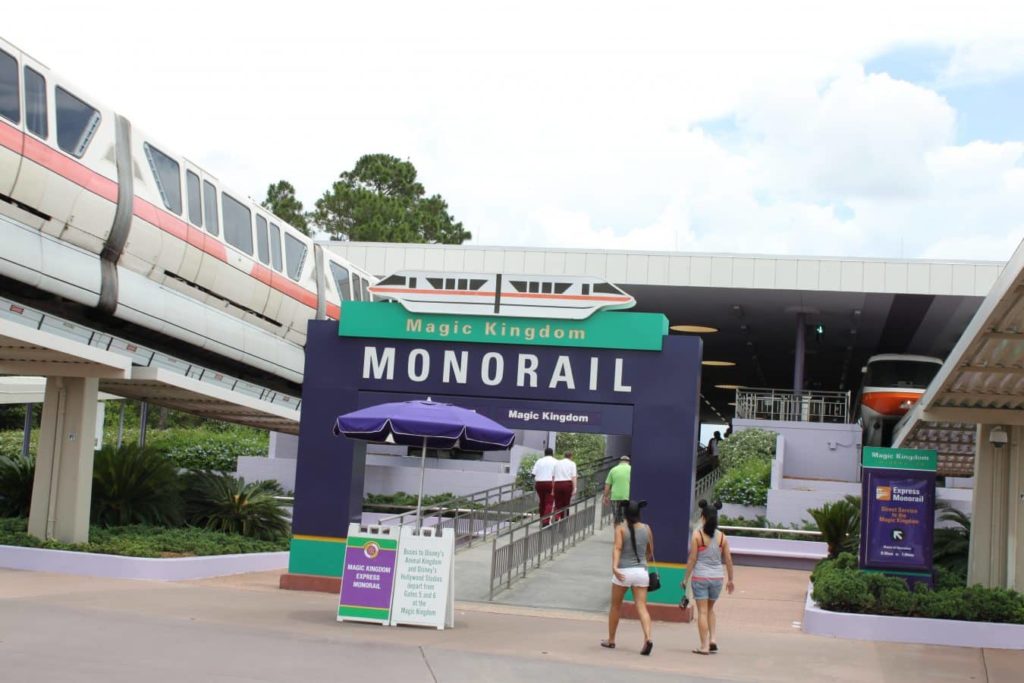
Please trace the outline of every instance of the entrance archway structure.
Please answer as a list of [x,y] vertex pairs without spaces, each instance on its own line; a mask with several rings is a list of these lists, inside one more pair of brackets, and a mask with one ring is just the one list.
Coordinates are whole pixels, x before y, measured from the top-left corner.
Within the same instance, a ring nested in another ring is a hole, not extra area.
[[283,588],[337,591],[348,523],[361,521],[366,446],[333,436],[331,429],[337,414],[400,398],[434,398],[473,408],[512,429],[571,431],[626,435],[632,438],[631,498],[649,501],[644,516],[656,533],[658,563],[664,588],[651,596],[652,603],[678,604],[686,557],[694,483],[702,345],[699,337],[669,336],[667,319],[662,314],[601,311],[583,320],[465,316],[411,313],[395,302],[346,302],[341,322],[312,321],[308,333],[289,572],[280,579]]

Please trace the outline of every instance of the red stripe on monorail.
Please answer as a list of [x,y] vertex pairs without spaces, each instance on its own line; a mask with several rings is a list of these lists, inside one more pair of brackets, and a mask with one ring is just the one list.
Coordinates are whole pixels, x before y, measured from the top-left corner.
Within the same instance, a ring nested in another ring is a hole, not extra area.
[[[118,189],[117,183],[4,122],[0,122],[0,144],[102,198],[116,204]],[[191,225],[135,194],[132,211],[134,216],[226,263],[227,259],[227,250],[224,244],[204,231]],[[273,273],[273,277],[258,278],[270,287],[279,291],[309,308],[316,309],[316,294],[281,276]]]
[[[627,302],[633,300],[630,296],[576,295],[560,294],[508,292],[502,291],[501,298],[528,298],[615,302]],[[437,295],[438,296],[463,295],[486,297],[495,297],[495,291],[445,290],[397,288],[388,286],[370,286],[369,291],[374,294],[391,294],[400,293]]]

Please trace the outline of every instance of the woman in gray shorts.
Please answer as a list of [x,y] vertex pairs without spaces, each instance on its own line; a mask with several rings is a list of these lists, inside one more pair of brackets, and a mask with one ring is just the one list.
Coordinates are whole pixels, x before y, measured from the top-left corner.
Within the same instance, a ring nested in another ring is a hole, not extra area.
[[723,505],[717,501],[713,506],[700,499],[701,525],[693,532],[685,578],[691,585],[692,593],[698,609],[698,627],[700,639],[700,649],[692,651],[697,654],[706,655],[718,651],[716,639],[716,620],[714,612],[714,604],[720,597],[726,574],[729,579],[724,585],[730,595],[734,589],[732,560],[726,535],[718,529],[718,511]]
[[653,534],[649,526],[640,522],[640,509],[646,505],[645,501],[629,501],[625,508],[625,523],[616,524],[612,560],[612,591],[608,625],[609,639],[601,641],[602,647],[615,648],[615,640],[621,605],[627,590],[632,589],[634,603],[642,626],[644,641],[641,651],[641,655],[649,655],[654,647],[651,638],[651,620],[647,608],[647,599],[649,576],[647,564],[654,556]]

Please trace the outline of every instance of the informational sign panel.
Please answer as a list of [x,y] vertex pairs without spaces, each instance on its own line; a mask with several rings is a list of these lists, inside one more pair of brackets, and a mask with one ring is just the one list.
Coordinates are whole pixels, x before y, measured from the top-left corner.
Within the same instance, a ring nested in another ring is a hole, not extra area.
[[450,529],[436,530],[432,528],[415,529],[411,527],[403,527],[400,538],[396,585],[390,624],[432,626],[441,629],[454,626],[454,532]]
[[863,451],[862,502],[860,564],[862,568],[926,574],[931,572],[934,522],[936,453],[932,451],[867,447]]
[[398,547],[398,527],[363,526],[352,522],[349,527],[342,577],[337,621],[356,621],[385,624],[390,623],[392,598]]

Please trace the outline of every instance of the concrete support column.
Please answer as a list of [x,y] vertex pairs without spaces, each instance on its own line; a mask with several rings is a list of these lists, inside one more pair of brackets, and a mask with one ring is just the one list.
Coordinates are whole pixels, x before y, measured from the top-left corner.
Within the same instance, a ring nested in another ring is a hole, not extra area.
[[968,583],[972,585],[976,583],[990,587],[1009,587],[1019,590],[1024,589],[1024,461],[1024,427],[1007,428],[1009,442],[998,449],[989,442],[994,425],[980,425],[977,432],[975,466],[975,483],[972,504],[972,518],[968,575]]
[[28,530],[30,534],[42,539],[55,538],[63,542],[83,543],[88,541],[98,389],[98,378],[47,378],[41,422]]
[[632,437],[628,435],[607,435],[606,440],[605,457],[613,456],[617,458],[623,455],[632,455]]
[[803,390],[804,380],[806,321],[806,313],[797,313],[797,319],[795,349],[793,381],[793,390],[798,396]]

